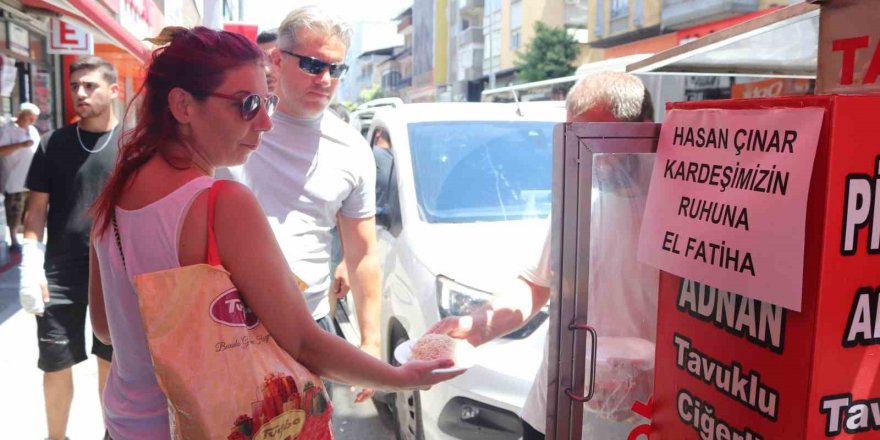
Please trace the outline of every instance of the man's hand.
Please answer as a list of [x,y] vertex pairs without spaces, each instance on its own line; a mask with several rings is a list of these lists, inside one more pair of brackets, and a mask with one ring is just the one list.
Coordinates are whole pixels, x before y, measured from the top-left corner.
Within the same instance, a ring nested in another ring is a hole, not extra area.
[[336,267],[331,288],[331,293],[332,295],[331,300],[338,299],[344,299],[350,290],[349,275],[345,262],[343,261]]
[[[364,388],[359,390],[354,400],[355,403],[361,403],[366,401],[370,399],[374,394],[374,390],[370,388]],[[367,353],[376,358],[381,360],[381,351],[379,345],[361,345],[361,350]],[[356,391],[355,387],[352,387],[351,390]]]
[[32,146],[34,142],[30,139],[25,141],[24,141],[19,144],[21,148],[24,148]]
[[453,316],[445,318],[431,326],[425,333],[444,334],[457,339],[465,339],[475,347],[487,342],[487,334],[485,325],[481,322],[477,324],[477,321],[484,321],[478,318],[481,315],[474,316],[471,315],[467,316]]
[[44,309],[44,304],[49,302],[49,295],[45,273],[43,267],[45,255],[45,245],[38,241],[30,239],[24,239],[22,242],[22,260],[20,268],[20,302],[22,307],[26,312],[42,316]]

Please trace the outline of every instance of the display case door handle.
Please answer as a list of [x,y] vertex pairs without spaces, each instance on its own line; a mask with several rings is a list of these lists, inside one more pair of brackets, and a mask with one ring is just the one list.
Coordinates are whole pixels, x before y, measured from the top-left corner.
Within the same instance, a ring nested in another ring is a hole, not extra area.
[[588,391],[585,396],[576,394],[570,387],[565,390],[565,394],[574,401],[581,402],[586,402],[592,399],[594,392],[597,345],[597,333],[593,327],[585,324],[577,324],[573,323],[569,325],[569,330],[583,330],[588,332],[592,335],[591,342],[591,354],[590,379]]

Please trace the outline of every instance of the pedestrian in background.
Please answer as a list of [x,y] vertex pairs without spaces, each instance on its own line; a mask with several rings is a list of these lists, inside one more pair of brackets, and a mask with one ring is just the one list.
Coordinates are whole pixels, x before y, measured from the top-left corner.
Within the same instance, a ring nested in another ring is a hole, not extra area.
[[275,94],[278,81],[278,73],[277,68],[271,61],[271,55],[276,46],[277,36],[277,32],[273,31],[262,31],[257,37],[257,44],[266,56],[265,63],[265,69],[269,93]]
[[94,250],[90,290],[92,323],[98,337],[117,346],[103,409],[110,437],[116,440],[167,439],[171,434],[167,401],[156,380],[133,281],[135,276],[209,262],[208,254],[216,252],[243,299],[281,348],[313,373],[345,382],[397,389],[424,387],[454,377],[460,373],[432,373],[436,369],[453,364],[451,359],[412,363],[395,368],[366,354],[320,328],[315,322],[255,195],[241,184],[227,181],[215,188],[214,223],[209,225],[209,190],[214,184],[214,168],[239,165],[261,148],[261,136],[273,127],[270,118],[278,99],[268,93],[259,50],[253,43],[238,34],[199,27],[192,30],[168,27],[153,43],[161,46],[148,70],[136,127],[122,148],[121,158],[111,179],[95,207],[96,223],[92,238]]
[[40,109],[34,104],[26,102],[20,105],[20,109],[15,119],[4,126],[0,132],[0,186],[4,194],[4,205],[7,223],[10,233],[10,251],[17,252],[21,250],[17,234],[21,225],[27,193],[25,182],[31,162],[40,140],[40,136],[34,125],[40,113]]
[[[637,339],[655,342],[658,271],[636,261],[637,238],[646,195],[638,189],[647,187],[652,165],[647,161],[630,160],[627,155],[605,154],[596,156],[595,179],[598,183],[598,193],[594,194],[591,228],[591,239],[590,262],[590,316],[588,321],[600,337],[618,338],[608,343],[630,343]],[[541,254],[504,292],[469,316],[445,318],[430,328],[427,333],[440,333],[467,340],[477,346],[509,333],[526,323],[548,303],[552,280],[550,234],[548,230]],[[653,120],[653,106],[646,88],[637,77],[624,73],[603,72],[582,78],[570,91],[566,100],[567,122],[649,122]],[[522,412],[524,440],[541,440],[545,439],[547,414],[548,349],[546,339],[543,359],[527,398]],[[624,413],[629,414],[629,408],[611,407],[628,400],[619,394],[603,402],[602,390],[598,392],[588,406],[601,407],[602,417],[586,412],[584,418],[583,438],[597,439],[626,438],[631,428],[618,422]],[[622,376],[640,368],[630,368],[637,359],[620,359],[615,361]],[[643,375],[639,377],[623,376],[620,391],[640,380],[652,380]],[[599,383],[597,390],[614,388],[617,384]],[[597,383],[605,378],[598,372]],[[617,351],[626,352],[628,347],[623,346]],[[606,247],[598,247],[595,243],[604,243]]]
[[[273,117],[274,129],[264,136],[262,146],[243,167],[230,170],[234,178],[251,188],[266,213],[291,269],[305,284],[304,294],[313,318],[329,332],[335,332],[328,297],[340,293],[339,282],[347,269],[360,325],[362,349],[379,358],[380,269],[376,252],[375,213],[375,165],[369,147],[362,136],[328,109],[341,78],[348,68],[343,62],[350,42],[351,28],[349,24],[314,5],[293,10],[279,26],[277,46],[272,53],[272,61],[279,72],[279,110]],[[338,226],[345,257],[334,275],[330,273],[332,230]],[[365,401],[373,391],[365,390],[357,394],[356,401]]]
[[[89,238],[91,218],[87,211],[102,190],[116,162],[119,136],[113,102],[118,96],[117,72],[114,66],[102,58],[90,56],[77,59],[70,66],[70,92],[79,121],[44,136],[33,158],[25,184],[29,191],[24,218],[20,293],[23,309],[36,314],[39,351],[38,367],[44,371],[44,385],[49,439],[64,440],[73,394],[72,366],[86,359],[85,322],[88,302]],[[99,391],[102,397],[112,355],[112,348],[93,339],[91,352],[98,357]],[[43,244],[44,228],[48,233],[48,243]]]

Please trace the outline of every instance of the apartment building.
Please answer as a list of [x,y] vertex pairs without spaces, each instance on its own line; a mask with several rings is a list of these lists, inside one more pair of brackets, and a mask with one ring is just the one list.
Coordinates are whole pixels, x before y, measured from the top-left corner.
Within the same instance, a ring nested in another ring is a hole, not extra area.
[[449,0],[414,0],[412,7],[412,85],[408,96],[412,102],[426,102],[451,100],[447,79],[448,30],[447,9]]
[[449,72],[453,82],[453,94],[460,100],[478,100],[480,91],[484,88],[493,88],[511,84],[516,81],[516,71],[517,53],[525,51],[529,43],[534,37],[534,26],[537,21],[553,27],[565,27],[581,44],[581,56],[573,62],[575,66],[585,59],[585,55],[590,49],[587,45],[588,8],[586,0],[458,0],[458,5],[449,12],[451,30],[449,35],[457,34],[455,46],[459,48],[456,67]]
[[453,0],[448,3],[448,55],[447,76],[450,83],[451,101],[473,101],[479,99],[479,94],[482,88],[484,39],[483,34],[483,13],[485,0]]
[[[603,51],[593,53],[593,61],[601,59],[611,59],[630,55],[658,53],[786,6],[800,0],[589,0],[590,45]],[[684,85],[684,99],[693,100],[730,98],[737,82],[747,82],[755,80],[728,76],[688,76],[682,78]]]
[[[393,55],[385,63],[388,74],[384,76],[387,80],[386,94],[389,96],[395,96],[399,97],[405,101],[409,101],[412,88],[413,62],[413,31],[412,8],[409,7],[396,17],[398,34],[403,37],[403,45],[401,50]],[[394,71],[398,71],[395,79]],[[386,82],[383,79],[383,87]]]
[[350,82],[359,93],[364,90],[372,88],[373,86],[381,84],[383,70],[381,65],[395,54],[395,48],[402,48],[402,46],[391,46],[367,51],[358,56],[353,66],[347,74],[345,79]]
[[589,39],[591,47],[604,49],[604,52],[594,52],[592,61],[642,53],[656,53],[768,12],[780,7],[795,3],[800,0],[589,0]]

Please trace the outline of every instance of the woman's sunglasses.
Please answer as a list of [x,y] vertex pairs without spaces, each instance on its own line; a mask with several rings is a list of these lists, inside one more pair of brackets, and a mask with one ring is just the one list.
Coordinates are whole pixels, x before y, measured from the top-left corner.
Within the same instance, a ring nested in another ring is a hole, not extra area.
[[333,78],[340,78],[348,70],[349,66],[343,63],[328,63],[319,59],[294,53],[290,51],[281,49],[280,51],[285,54],[295,57],[299,59],[299,68],[306,73],[312,75],[317,75],[324,71],[325,67],[329,71],[329,75]]
[[220,98],[239,102],[241,116],[243,120],[248,121],[252,120],[258,114],[260,106],[264,105],[268,115],[272,116],[277,107],[279,99],[276,95],[269,95],[265,97],[255,94],[251,94],[243,97],[218,93],[211,93],[208,95]]

